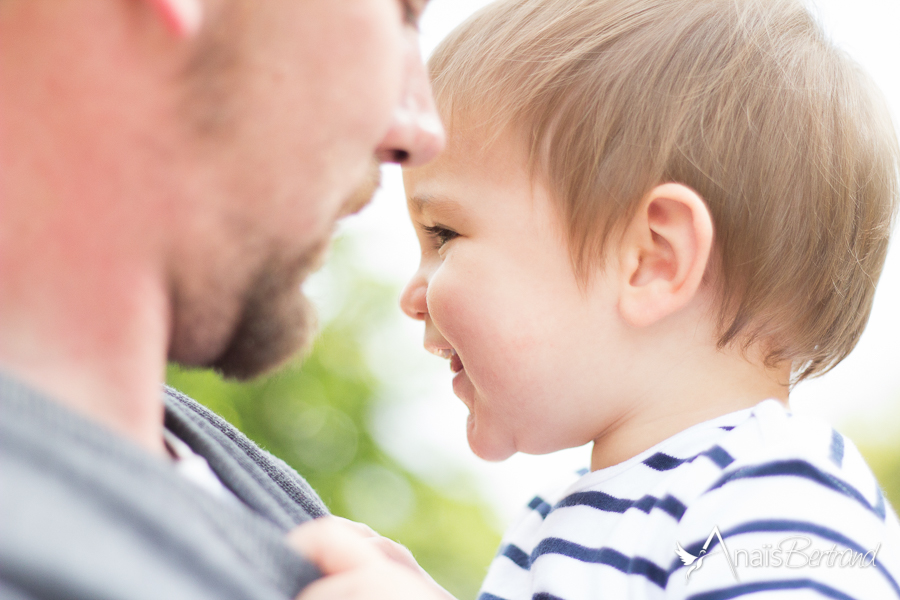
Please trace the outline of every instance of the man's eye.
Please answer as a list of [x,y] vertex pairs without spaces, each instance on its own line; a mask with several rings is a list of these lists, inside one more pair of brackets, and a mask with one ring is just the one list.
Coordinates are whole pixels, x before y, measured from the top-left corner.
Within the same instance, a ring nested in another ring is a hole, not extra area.
[[445,244],[458,236],[458,233],[440,226],[427,226],[423,228],[433,241],[436,248],[438,249],[442,248]]

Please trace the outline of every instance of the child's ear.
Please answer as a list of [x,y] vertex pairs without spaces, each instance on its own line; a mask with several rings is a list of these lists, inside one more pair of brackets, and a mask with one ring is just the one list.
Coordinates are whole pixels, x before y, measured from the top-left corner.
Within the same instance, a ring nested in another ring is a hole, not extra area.
[[713,228],[711,216],[705,203],[697,193],[682,184],[666,183],[653,188],[643,199],[637,212],[625,230],[620,251],[622,285],[619,300],[619,313],[631,324],[638,327],[648,326],[680,310],[695,297],[703,278],[712,248]]

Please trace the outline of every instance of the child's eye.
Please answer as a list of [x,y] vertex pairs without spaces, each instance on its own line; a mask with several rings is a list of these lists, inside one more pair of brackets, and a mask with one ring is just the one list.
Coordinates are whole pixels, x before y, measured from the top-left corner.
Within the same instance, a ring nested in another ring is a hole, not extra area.
[[436,248],[438,249],[442,248],[445,244],[458,236],[456,232],[440,226],[424,226],[424,230],[434,242]]

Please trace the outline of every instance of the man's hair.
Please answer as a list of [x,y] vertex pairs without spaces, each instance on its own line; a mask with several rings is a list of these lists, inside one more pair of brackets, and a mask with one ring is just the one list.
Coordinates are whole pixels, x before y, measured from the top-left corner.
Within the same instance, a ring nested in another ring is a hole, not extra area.
[[718,295],[719,346],[761,344],[769,366],[792,360],[794,382],[828,371],[852,350],[865,327],[887,249],[898,190],[898,150],[891,119],[881,96],[855,63],[835,47],[799,0],[501,0],[474,15],[444,41],[429,61],[434,91],[451,135],[465,125],[494,136],[513,134],[525,142],[534,175],[543,178],[559,205],[577,278],[584,284],[651,188],[664,182],[680,182],[701,194],[711,212],[715,233],[714,252],[706,278]]

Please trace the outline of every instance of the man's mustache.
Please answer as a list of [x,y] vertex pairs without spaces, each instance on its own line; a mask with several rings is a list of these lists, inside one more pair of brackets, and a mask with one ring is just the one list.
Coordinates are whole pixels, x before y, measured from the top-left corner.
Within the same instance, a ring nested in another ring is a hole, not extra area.
[[380,186],[381,180],[380,163],[374,156],[370,162],[365,175],[361,182],[348,197],[345,201],[341,211],[341,217],[354,214],[362,210],[370,201]]

